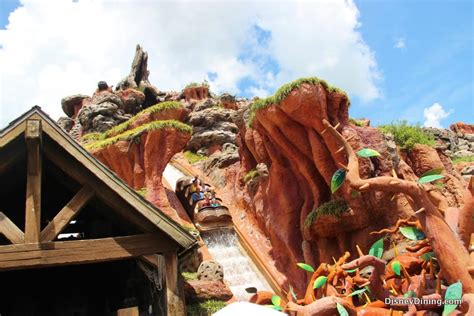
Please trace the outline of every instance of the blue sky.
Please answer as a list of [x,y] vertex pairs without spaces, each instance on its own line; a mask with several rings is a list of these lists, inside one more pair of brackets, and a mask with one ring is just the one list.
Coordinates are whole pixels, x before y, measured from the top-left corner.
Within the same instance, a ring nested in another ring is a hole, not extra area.
[[[125,23],[116,23],[117,17],[135,23],[137,14],[127,17],[130,7],[113,12],[111,1],[98,4],[85,0],[63,0],[64,6],[57,5],[43,10],[47,1],[28,0],[23,11],[16,10],[14,22],[8,26],[8,16],[20,6],[17,0],[0,0],[0,29],[4,30],[3,41],[0,33],[0,55],[4,51],[5,72],[2,76],[0,95],[0,120],[1,126],[22,112],[6,108],[13,101],[23,102],[30,107],[31,103],[47,104],[47,111],[58,117],[60,98],[73,93],[91,93],[95,83],[103,78],[116,82],[127,73],[135,43],[141,43],[149,53],[152,83],[163,89],[179,90],[186,82],[207,79],[217,92],[229,91],[246,97],[270,95],[283,83],[304,76],[312,75],[319,76],[349,92],[352,103],[350,113],[352,117],[369,117],[375,126],[400,119],[446,127],[454,121],[474,122],[473,9],[472,1],[375,1],[355,0],[355,8],[352,2],[338,1],[338,6],[300,4],[298,15],[291,15],[285,6],[264,2],[252,8],[232,2],[212,4],[216,11],[207,18],[189,3],[166,3],[159,7],[164,14],[160,17],[142,0],[142,15],[149,15],[150,22],[164,20],[171,12],[184,22],[171,27],[169,22],[155,26],[157,30],[163,27],[163,32],[155,34],[143,32],[143,26],[131,27]],[[19,80],[31,90],[32,98],[12,99],[8,94]],[[110,14],[113,25],[106,26],[107,36],[95,37],[105,14]],[[61,8],[76,13],[78,20],[64,18]],[[29,35],[24,31],[29,28],[38,34]],[[60,33],[63,24],[67,32]],[[264,15],[269,10],[273,10],[269,16]],[[95,55],[90,52],[92,47],[96,50]],[[49,87],[52,78],[57,81]],[[129,36],[117,37],[116,33]],[[120,45],[128,49],[116,49]]]

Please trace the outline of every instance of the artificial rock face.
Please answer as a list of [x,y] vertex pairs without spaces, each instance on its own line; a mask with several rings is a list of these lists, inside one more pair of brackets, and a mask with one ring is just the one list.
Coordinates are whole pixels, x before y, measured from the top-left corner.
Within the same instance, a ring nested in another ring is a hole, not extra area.
[[224,277],[224,271],[222,265],[216,261],[212,260],[206,260],[208,261],[203,261],[199,267],[197,272],[198,280],[205,281],[222,281]]

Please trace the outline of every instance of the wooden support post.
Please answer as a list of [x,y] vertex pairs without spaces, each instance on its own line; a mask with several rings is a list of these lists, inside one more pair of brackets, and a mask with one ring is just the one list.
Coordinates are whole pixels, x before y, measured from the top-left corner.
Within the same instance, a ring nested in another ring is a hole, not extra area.
[[40,238],[41,200],[41,176],[42,172],[41,145],[41,136],[42,132],[41,125],[41,121],[37,120],[27,120],[25,131],[25,138],[27,146],[27,182],[26,197],[25,220],[25,243],[35,243],[39,242]]
[[176,251],[173,251],[164,253],[166,270],[166,276],[167,298],[167,316],[182,315],[186,315],[186,311],[184,297],[183,293],[181,293],[179,284],[178,275],[178,260]]
[[71,220],[73,220],[86,203],[93,197],[94,193],[91,189],[87,187],[82,187],[76,194],[67,204],[41,232],[41,242],[46,242],[54,240],[69,224]]
[[17,243],[24,243],[24,241],[25,237],[23,232],[2,212],[0,212],[0,234],[2,234],[9,240],[14,244]]

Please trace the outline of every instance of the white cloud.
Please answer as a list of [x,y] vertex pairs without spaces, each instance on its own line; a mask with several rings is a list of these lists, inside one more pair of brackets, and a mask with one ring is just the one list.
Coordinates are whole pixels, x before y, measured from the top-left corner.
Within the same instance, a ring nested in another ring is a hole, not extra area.
[[444,110],[442,106],[438,103],[434,103],[433,105],[427,108],[424,108],[424,116],[425,120],[424,125],[426,127],[430,127],[441,128],[442,126],[440,121],[443,119],[447,118],[451,113],[451,111],[447,112]]
[[[113,2],[105,0],[21,0],[22,5],[12,13],[6,30],[0,30],[0,127],[35,104],[41,105],[54,119],[62,115],[60,104],[61,97],[77,93],[91,94],[100,79],[115,84],[128,73],[136,44],[140,43],[149,54],[150,81],[161,90],[179,90],[187,83],[208,78],[208,73],[214,73],[218,76],[210,82],[214,92],[241,93],[238,83],[244,79],[251,79],[252,85],[245,90],[261,94],[275,91],[279,85],[303,76],[319,76],[367,102],[380,96],[377,84],[379,73],[373,52],[364,42],[358,30],[359,13],[352,0],[334,0],[277,2],[221,1],[204,2],[176,1],[172,2],[118,0]],[[251,53],[274,61],[278,66],[278,72],[266,69],[261,60],[240,58],[247,53]],[[271,33],[267,45],[260,45],[253,31],[255,24]]]
[[406,48],[405,39],[403,38],[397,38],[395,41],[394,48],[401,49],[402,49]]

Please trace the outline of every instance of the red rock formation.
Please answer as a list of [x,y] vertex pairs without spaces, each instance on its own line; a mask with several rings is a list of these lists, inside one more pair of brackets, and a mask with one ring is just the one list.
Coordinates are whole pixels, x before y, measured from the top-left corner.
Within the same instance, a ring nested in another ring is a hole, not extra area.
[[[345,94],[330,91],[321,84],[303,83],[285,96],[278,105],[272,104],[256,111],[251,129],[242,125],[238,140],[241,159],[241,168],[235,192],[235,198],[240,200],[250,215],[255,217],[260,227],[265,231],[271,242],[277,267],[287,275],[290,284],[302,293],[300,286],[306,283],[307,273],[298,268],[296,263],[305,262],[314,265],[319,262],[330,262],[332,257],[338,258],[346,249],[355,254],[357,244],[366,252],[375,239],[369,232],[393,225],[399,217],[413,216],[413,211],[404,195],[398,195],[392,198],[392,194],[383,192],[356,192],[345,183],[334,195],[329,191],[332,174],[341,167],[336,161],[343,161],[344,152],[338,150],[340,145],[324,131],[323,120],[327,120],[333,125],[339,124],[338,129],[356,151],[366,147],[374,149],[381,153],[380,157],[368,159],[359,158],[359,171],[363,179],[386,175],[391,176],[393,169],[401,177],[415,177],[426,170],[444,166],[434,150],[420,148],[410,154],[409,163],[394,161],[388,150],[384,138],[376,128],[358,127],[348,123],[348,100]],[[350,209],[338,219],[331,216],[321,216],[304,225],[309,213],[322,204],[334,198],[345,199]],[[240,179],[259,163],[267,164],[269,171],[268,177],[261,179],[258,186],[251,188]],[[451,207],[463,205],[462,199],[455,198],[464,184],[446,171],[450,184],[443,189],[453,196]]]
[[209,88],[206,86],[194,86],[192,87],[188,87],[183,90],[183,94],[186,101],[186,102],[197,101],[205,99],[209,97]]
[[464,134],[474,134],[474,124],[467,124],[462,122],[458,122],[451,125],[450,124],[450,129],[455,132],[458,132]]

